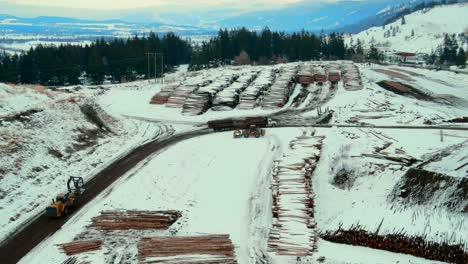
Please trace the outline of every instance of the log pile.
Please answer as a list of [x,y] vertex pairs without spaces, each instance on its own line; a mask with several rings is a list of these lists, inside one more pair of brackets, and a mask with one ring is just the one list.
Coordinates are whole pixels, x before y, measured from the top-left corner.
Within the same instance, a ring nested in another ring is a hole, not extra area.
[[236,108],[243,110],[249,110],[254,108],[258,105],[260,97],[262,96],[265,91],[269,89],[276,77],[276,70],[272,69],[263,70],[251,84],[250,86],[246,88],[242,94],[240,95],[240,99],[239,104]]
[[69,256],[91,251],[99,250],[101,248],[102,242],[103,241],[97,240],[89,240],[87,241],[76,241],[68,243],[60,244],[57,245],[65,254]]
[[309,137],[303,136],[298,138],[290,143],[290,153],[286,153],[282,160],[275,161],[273,168],[272,197],[272,206],[273,222],[270,230],[268,243],[269,251],[279,255],[300,257],[311,255],[316,248],[316,225],[313,214],[314,204],[314,200],[312,192],[312,182],[311,177],[319,159],[323,137]]
[[182,108],[185,103],[186,99],[194,90],[198,89],[198,85],[182,85],[177,88],[176,88],[168,99],[166,105],[166,107],[175,108]]
[[206,86],[202,87],[195,91],[193,91],[188,95],[186,100],[184,104],[182,113],[185,115],[191,115],[191,116],[203,114],[211,107],[213,99],[216,95],[218,93],[227,87],[229,87],[238,77],[238,75],[233,73],[227,73],[219,77],[210,84]]
[[326,71],[328,76],[328,80],[332,83],[334,84],[339,82],[341,80],[341,76],[340,71],[341,73],[340,65],[336,63],[331,63],[327,65],[326,66]]
[[178,211],[104,211],[98,216],[92,218],[91,227],[101,230],[130,230],[163,229],[167,229],[176,221],[181,217],[181,213]]
[[349,91],[354,91],[363,89],[362,81],[361,79],[361,75],[358,68],[354,63],[350,62],[344,62],[343,65],[342,77],[344,82],[344,88]]
[[140,263],[192,263],[201,264],[206,263],[233,264],[237,263],[234,252],[234,247],[228,235],[207,235],[203,236],[195,236],[191,237],[187,236],[181,237],[152,237],[142,238],[138,244],[138,257]]
[[150,104],[165,104],[167,103],[169,98],[177,87],[179,86],[177,85],[166,85],[151,99]]
[[299,69],[299,71],[296,78],[297,78],[297,82],[304,86],[304,87],[309,85],[313,83],[314,82],[314,78],[312,70],[310,65],[308,64],[302,64]]
[[316,83],[321,85],[327,82],[327,76],[323,67],[321,66],[317,66],[313,68],[314,76],[314,80]]
[[464,251],[465,246],[460,244],[455,245],[451,245],[447,243],[440,243],[428,241],[423,237],[417,236],[409,236],[403,233],[381,235],[363,230],[360,226],[354,226],[347,230],[328,231],[321,235],[322,239],[332,242],[357,246],[361,246],[384,250],[398,253],[407,254],[428,259],[452,263],[466,264],[468,260],[468,252]]
[[216,111],[220,111],[231,110],[237,106],[239,102],[239,96],[252,82],[258,75],[258,71],[251,71],[241,74],[239,77],[234,83],[220,92],[216,94],[215,98],[212,104],[212,110]]
[[284,69],[276,79],[276,80],[269,91],[264,97],[261,103],[261,108],[266,109],[273,110],[281,108],[286,104],[289,99],[294,87],[293,79],[295,76],[298,68],[290,68],[288,69]]

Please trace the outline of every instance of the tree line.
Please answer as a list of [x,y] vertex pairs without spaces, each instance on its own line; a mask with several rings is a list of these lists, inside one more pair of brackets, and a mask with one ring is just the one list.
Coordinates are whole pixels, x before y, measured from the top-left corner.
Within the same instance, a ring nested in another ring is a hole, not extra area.
[[350,59],[357,54],[365,55],[360,42],[355,46],[346,47],[343,34],[333,33],[327,35],[323,34],[317,35],[313,33],[305,31],[297,32],[290,34],[282,32],[274,32],[267,28],[259,32],[255,31],[251,31],[245,28],[239,28],[231,30],[223,29],[218,32],[218,35],[200,44],[194,49],[190,69],[198,69],[217,66],[230,63],[233,59],[235,64],[248,64],[252,63],[261,64],[268,64],[282,62],[289,62],[305,60],[333,60]]
[[[146,52],[164,53],[164,66],[166,71],[177,65],[191,62],[191,44],[173,33],[168,33],[161,37],[152,32],[148,36],[136,36],[126,39],[117,38],[109,40],[101,38],[89,45],[81,46],[64,44],[59,46],[39,45],[19,55],[9,55],[5,53],[0,56],[0,82],[40,84],[49,86],[66,85],[73,85],[83,83],[83,80],[92,84],[100,84],[106,79],[116,82],[135,79],[139,76],[148,77],[148,65]],[[151,57],[149,72],[154,75],[154,58]],[[157,58],[157,67],[160,67],[160,58]],[[161,69],[156,69],[156,72],[161,72]]]

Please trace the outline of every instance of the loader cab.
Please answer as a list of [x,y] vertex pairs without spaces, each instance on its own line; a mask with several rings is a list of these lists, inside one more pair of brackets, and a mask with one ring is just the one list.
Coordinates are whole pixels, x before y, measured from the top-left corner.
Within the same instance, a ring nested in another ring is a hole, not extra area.
[[66,195],[62,194],[58,194],[55,201],[57,202],[66,203],[68,199]]

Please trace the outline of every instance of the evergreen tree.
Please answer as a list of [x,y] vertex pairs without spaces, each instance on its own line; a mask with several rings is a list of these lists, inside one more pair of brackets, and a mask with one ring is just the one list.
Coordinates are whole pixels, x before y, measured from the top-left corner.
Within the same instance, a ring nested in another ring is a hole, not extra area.
[[460,48],[457,55],[456,60],[456,65],[462,68],[465,68],[466,66],[466,54],[463,48]]
[[367,59],[374,62],[379,62],[383,60],[383,54],[372,44],[370,48],[369,52],[367,56]]
[[405,25],[406,23],[406,21],[405,16],[402,16],[401,21],[401,25]]

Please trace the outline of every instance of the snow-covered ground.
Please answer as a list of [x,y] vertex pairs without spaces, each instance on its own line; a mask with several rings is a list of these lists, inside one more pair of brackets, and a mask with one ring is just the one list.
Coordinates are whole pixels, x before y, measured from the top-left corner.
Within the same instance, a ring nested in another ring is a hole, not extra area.
[[[351,44],[351,38],[355,45],[358,38],[363,42],[365,47],[369,47],[373,43],[377,46],[383,47],[387,50],[391,50],[420,53],[430,53],[436,49],[443,41],[445,33],[450,34],[455,34],[466,33],[468,26],[468,19],[465,17],[468,12],[468,3],[459,4],[444,6],[440,6],[427,10],[418,11],[409,15],[405,16],[406,24],[403,26],[400,19],[383,27],[374,27],[354,35],[346,39],[347,44]],[[459,43],[467,47],[468,43],[460,41]],[[411,35],[414,30],[414,36]],[[383,36],[387,33],[387,37]],[[395,35],[392,34],[395,30]]]
[[[16,87],[0,84],[0,118],[7,118],[0,122],[0,224],[0,240],[4,239],[14,230],[42,211],[54,196],[61,191],[66,191],[66,182],[69,176],[80,176],[87,180],[109,164],[134,148],[147,141],[157,137],[174,133],[173,128],[162,124],[150,123],[118,117],[113,117],[100,110],[99,106],[94,101],[94,97],[90,96],[47,91],[42,88],[32,88]],[[102,130],[84,114],[81,108],[86,105],[94,108],[107,127]],[[27,110],[34,110],[39,111],[28,114]],[[20,117],[14,116],[22,112]]]
[[[24,258],[20,263],[33,263],[38,258],[47,263],[58,263],[66,258],[54,244],[69,242],[76,238],[103,238],[103,250],[80,255],[80,259],[98,263],[107,263],[113,258],[136,263],[136,243],[141,236],[170,235],[229,234],[236,248],[238,263],[255,263],[256,258],[267,250],[268,233],[271,223],[271,171],[273,162],[289,152],[290,142],[298,136],[311,133],[310,128],[267,128],[267,136],[259,139],[233,139],[231,132],[213,134],[187,140],[155,153],[117,181],[71,218],[62,229],[44,241]],[[442,131],[443,142],[439,130],[387,130],[347,128],[323,129],[316,130],[316,135],[325,137],[321,158],[312,178],[315,201],[315,220],[319,231],[336,230],[342,223],[342,229],[358,223],[371,233],[381,224],[380,233],[384,234],[402,230],[410,235],[423,235],[434,241],[467,242],[468,226],[464,214],[449,211],[442,207],[435,209],[433,205],[405,207],[388,199],[409,168],[399,163],[363,156],[363,154],[372,154],[378,149],[389,155],[409,157],[424,160],[430,154],[462,144],[456,151],[440,160],[429,164],[423,168],[455,177],[466,177],[466,169],[456,170],[468,157],[466,145],[468,135],[466,131]],[[364,90],[348,91],[339,85],[334,95],[319,102],[335,111],[332,123],[339,124],[363,123],[381,125],[422,125],[427,120],[440,125],[444,120],[468,116],[466,83],[468,76],[454,73],[396,67],[368,66],[360,65]],[[162,125],[176,121],[188,124],[173,126],[178,131],[192,129],[189,123],[197,124],[208,120],[234,116],[268,114],[272,112],[259,109],[219,112],[211,111],[196,117],[184,116],[181,110],[148,103],[161,88],[161,84],[141,82],[104,86],[104,90],[84,88],[77,93],[52,95],[26,91],[10,102],[29,100],[25,105],[11,103],[9,107],[0,109],[9,115],[28,109],[33,105],[57,104],[56,99],[79,94],[94,99],[101,108],[115,120],[114,126],[120,128],[118,136],[109,136],[99,139],[98,157],[109,162],[116,154],[116,150],[130,149],[158,131]],[[182,210],[182,217],[168,231],[130,231],[105,233],[88,228],[91,219],[101,211],[110,209],[167,210]],[[359,247],[340,245],[319,240],[317,252],[299,263],[316,263],[321,256],[325,257],[325,263],[438,263],[415,257]],[[425,101],[392,93],[375,84],[392,78],[374,69],[398,71],[410,77],[410,82],[397,79],[438,98],[443,95],[444,101]],[[249,71],[245,68],[224,68],[194,73],[179,72],[167,77],[166,82],[173,83],[186,78],[209,78],[235,71]],[[353,176],[351,181],[339,186],[332,181],[341,167],[350,170]],[[79,113],[79,108],[62,114],[71,116],[88,127],[92,127]],[[63,180],[55,185],[43,185],[55,190],[61,189],[68,174],[57,176]],[[274,258],[274,263],[298,263],[294,258]],[[315,110],[306,113],[294,112],[297,118],[315,115]],[[38,202],[39,211],[50,198],[46,196]],[[18,192],[15,196],[33,199],[27,195]],[[282,111],[295,108],[289,102]],[[156,122],[141,122],[136,119],[148,119]],[[400,70],[414,71],[415,76]],[[43,148],[53,144],[46,140]],[[93,175],[83,166],[79,165],[89,175]],[[296,88],[292,97],[299,95]],[[271,65],[260,68],[267,71]],[[84,156],[78,152],[76,159]],[[37,140],[45,140],[46,134]],[[104,140],[109,140],[107,144],[100,144]],[[168,122],[156,123],[160,119]],[[71,142],[65,140],[64,147]],[[50,134],[58,129],[51,128]],[[57,139],[64,137],[53,134]]]
[[[271,167],[274,159],[286,153],[290,140],[303,134],[303,129],[286,129],[269,130],[266,138],[256,139],[233,139],[230,132],[220,133],[187,140],[155,155],[120,179],[77,214],[60,231],[43,242],[24,258],[19,263],[31,263],[36,259],[57,263],[67,258],[55,245],[71,241],[77,237],[88,239],[103,239],[104,243],[103,249],[94,253],[82,254],[78,258],[96,263],[107,263],[114,258],[134,262],[137,254],[136,242],[140,236],[168,235],[229,234],[236,248],[236,257],[240,263],[253,263],[254,259],[250,254],[253,248],[262,246],[254,243],[263,240],[271,220],[270,210],[257,211],[264,216],[253,214],[250,210],[252,205],[259,202],[267,208],[270,200],[259,201],[257,197],[271,197],[271,193],[268,182],[271,175]],[[102,233],[98,231],[90,231],[89,224],[92,217],[98,215],[100,211],[113,209],[140,210],[182,210],[182,217],[167,231],[143,231]],[[405,255],[396,254],[363,248],[338,245],[323,241],[319,241],[317,254],[306,259],[312,260],[324,255],[327,263],[380,263],[387,260],[403,263],[436,263]],[[320,192],[318,203],[322,203],[343,209],[348,203],[337,202],[327,196],[328,201],[322,201],[322,192],[329,190],[322,185],[327,184],[323,180],[316,191]],[[275,263],[295,263],[296,258],[275,258]],[[345,250],[349,255],[336,254],[336,250]],[[329,134],[324,130],[319,130],[318,134]],[[253,232],[256,228],[264,231]],[[266,217],[270,221],[264,222]],[[366,254],[365,258],[360,254]]]
[[[324,105],[335,111],[332,123],[340,124],[349,123],[362,123],[378,125],[421,125],[428,120],[434,123],[443,124],[442,121],[464,116],[468,114],[468,91],[465,86],[468,81],[468,75],[460,74],[444,71],[436,71],[399,67],[386,67],[374,65],[370,66],[360,65],[364,87],[364,90],[349,92],[339,91],[333,100]],[[406,83],[441,100],[425,101],[414,98],[397,95],[380,87],[376,82],[390,80]],[[406,81],[373,71],[377,69],[384,69],[394,71],[413,79],[412,81]],[[398,70],[401,69],[419,74],[414,76]]]

